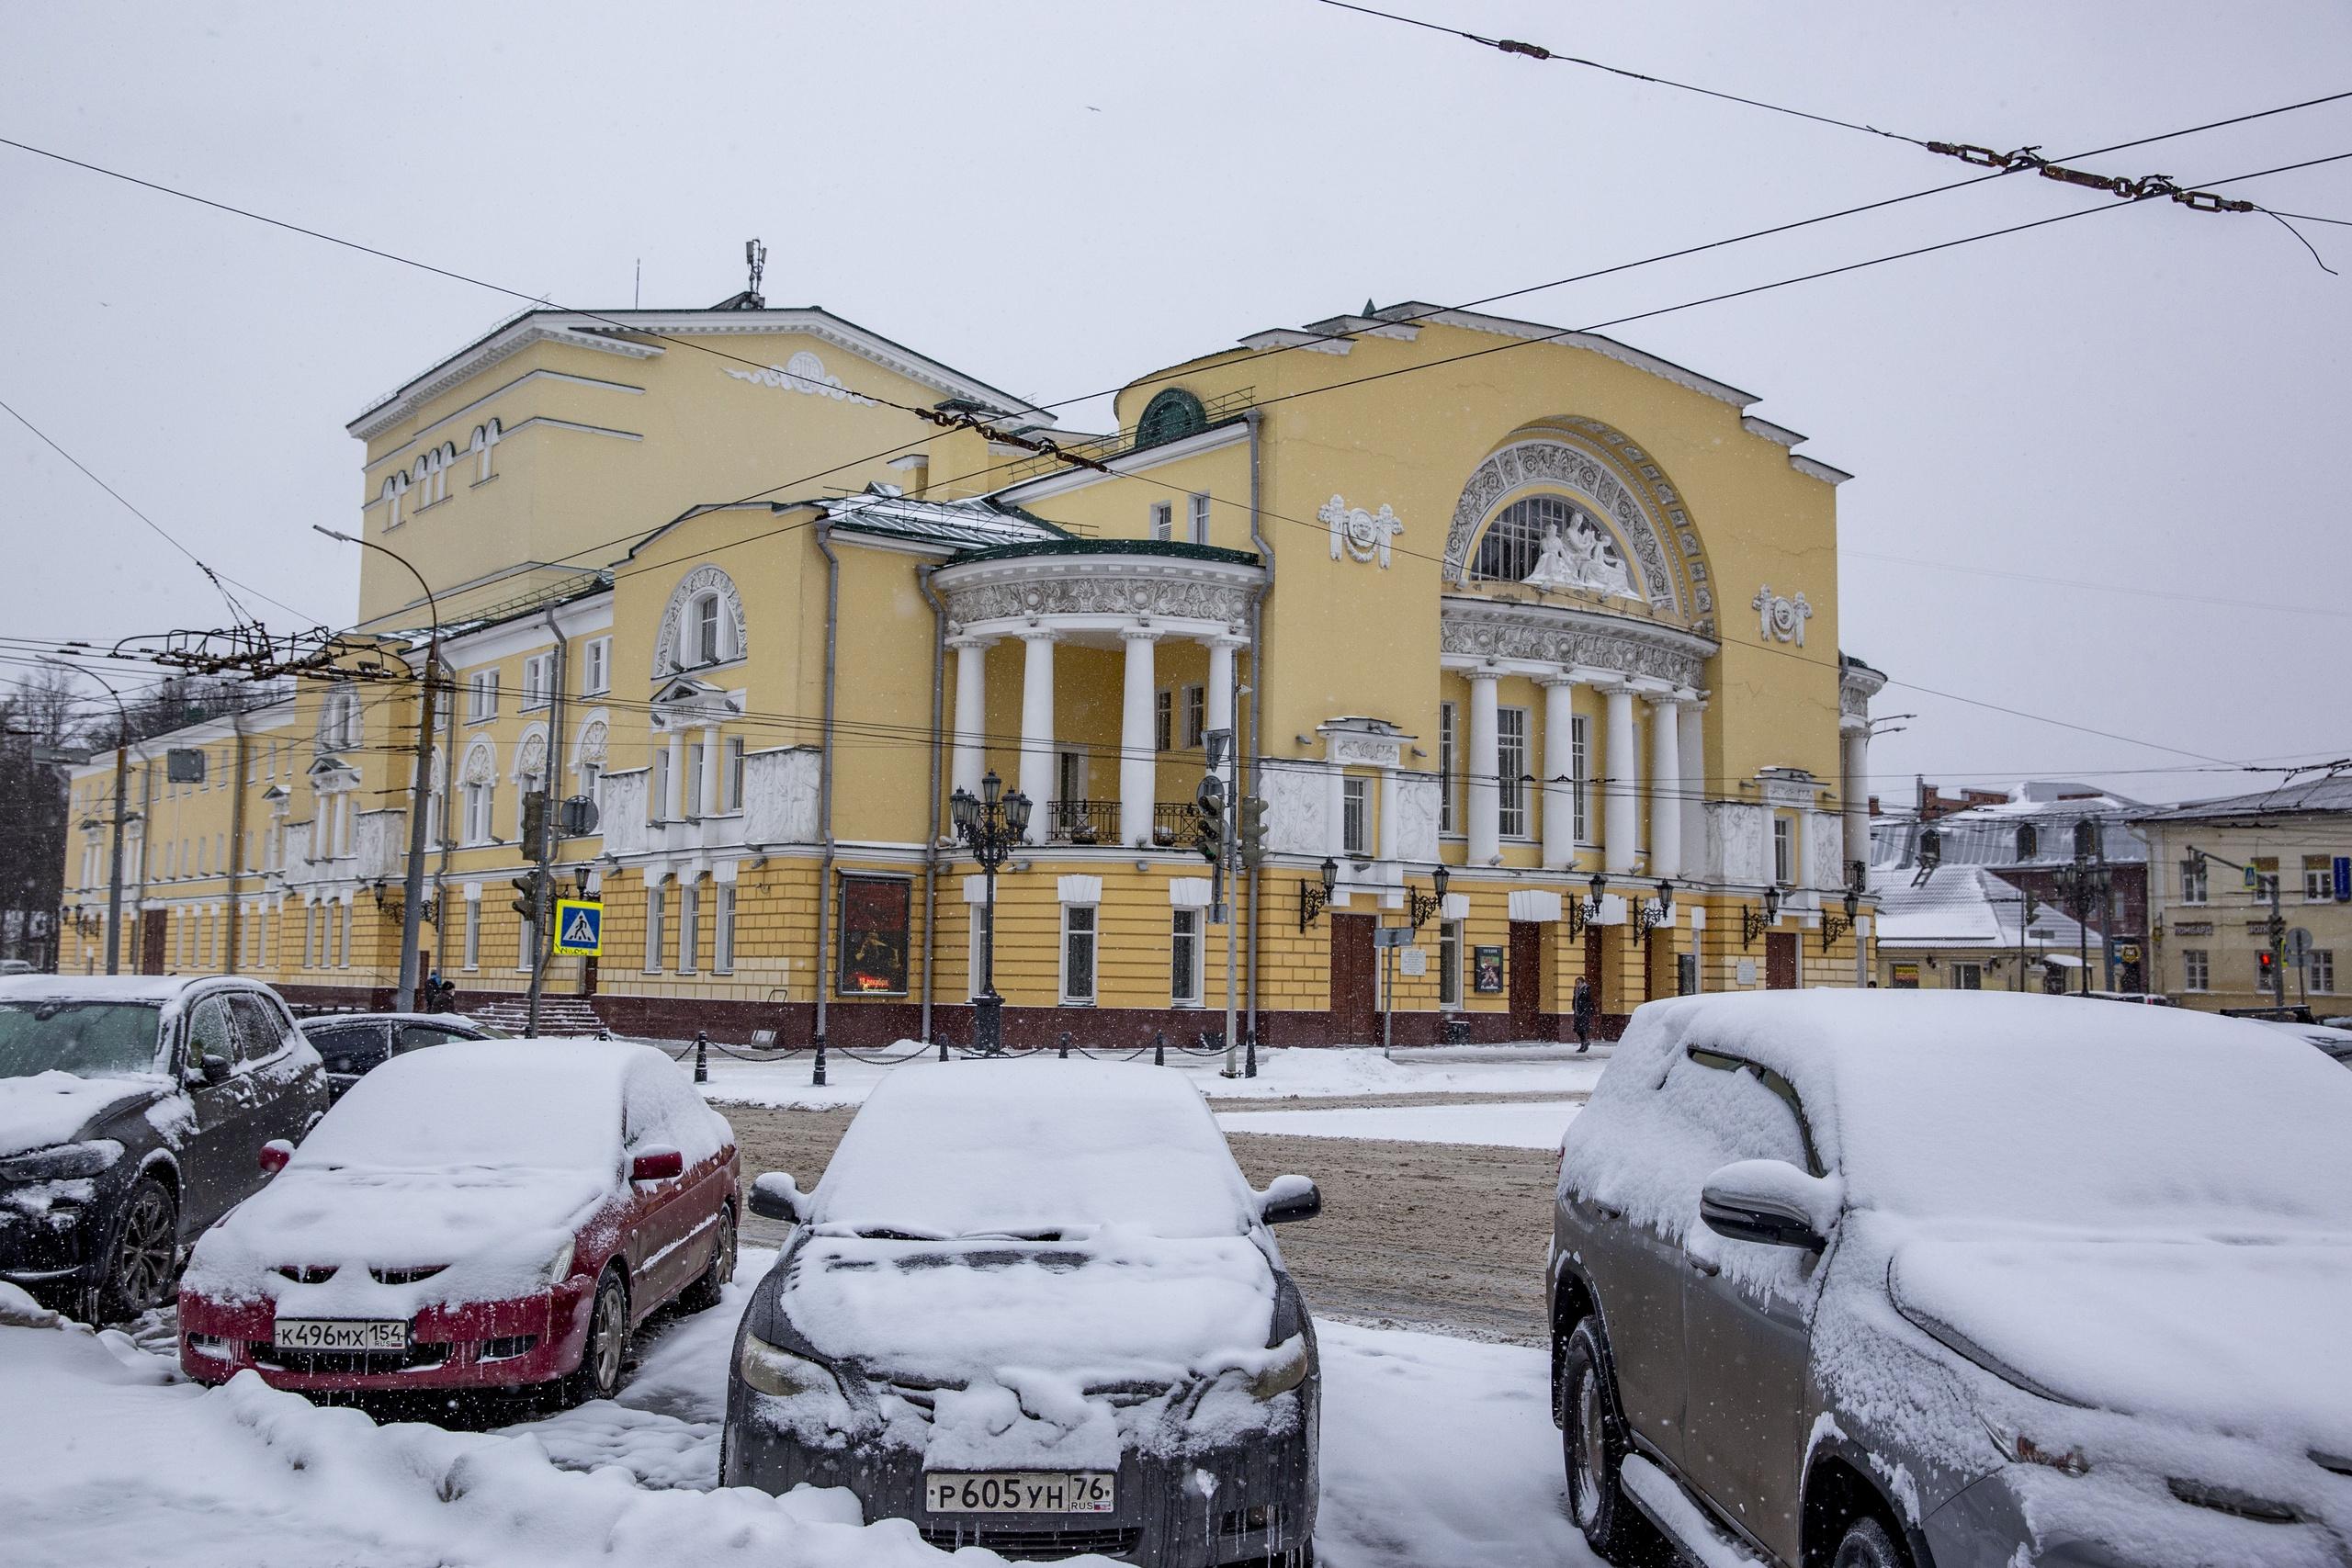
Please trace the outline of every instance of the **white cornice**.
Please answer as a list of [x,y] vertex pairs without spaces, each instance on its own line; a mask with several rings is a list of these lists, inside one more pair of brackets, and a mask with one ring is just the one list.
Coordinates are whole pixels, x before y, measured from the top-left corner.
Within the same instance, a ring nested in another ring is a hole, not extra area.
[[365,474],[404,457],[433,433],[462,419],[496,399],[535,379],[546,378],[597,389],[643,396],[645,388],[540,367],[532,369],[453,411],[413,433],[408,441],[363,465]]
[[1784,446],[1792,447],[1806,439],[1804,435],[1755,416],[1743,416],[1741,423],[1744,430]]
[[1599,334],[1558,328],[1544,324],[1414,302],[1385,308],[1378,313],[1383,320],[1424,324],[1433,323],[1524,340],[1543,340],[1590,351],[1743,410],[1759,400],[1756,396]]
[[1850,473],[1807,457],[1792,453],[1789,459],[1791,466],[1799,472],[1833,486],[1838,485],[1855,477]]
[[535,316],[520,319],[458,355],[445,360],[370,407],[346,426],[347,434],[363,440],[373,439],[420,411],[430,400],[530,346],[546,342],[639,360],[654,358],[666,352],[661,344],[635,343],[606,334],[581,330],[571,323],[581,318],[548,319]]
[[1086,468],[1072,468],[1014,485],[993,493],[1010,503],[1022,504],[1062,495],[1115,478],[1135,474],[1171,462],[1210,452],[1249,439],[1248,424],[1237,420],[1190,437],[1128,453],[1105,460],[1110,475]]

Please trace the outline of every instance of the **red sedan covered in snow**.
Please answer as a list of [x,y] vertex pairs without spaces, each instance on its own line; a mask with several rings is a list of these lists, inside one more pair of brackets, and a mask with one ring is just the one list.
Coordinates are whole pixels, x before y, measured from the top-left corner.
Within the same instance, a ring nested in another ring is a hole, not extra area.
[[198,1241],[178,1298],[182,1367],[194,1381],[212,1383],[251,1368],[272,1385],[301,1391],[359,1392],[548,1387],[573,1403],[617,1392],[633,1327],[671,1301],[712,1306],[733,1272],[741,1192],[733,1132],[658,1050],[614,1041],[453,1042],[396,1057],[357,1082],[295,1150],[275,1144],[262,1156],[275,1178]]

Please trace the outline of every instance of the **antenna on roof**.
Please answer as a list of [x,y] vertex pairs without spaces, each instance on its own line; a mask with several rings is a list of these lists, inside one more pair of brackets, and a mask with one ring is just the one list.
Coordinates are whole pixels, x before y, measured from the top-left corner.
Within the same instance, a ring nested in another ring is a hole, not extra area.
[[761,288],[767,249],[757,238],[745,242],[745,257],[749,272],[749,285],[746,294],[746,304],[752,309],[764,308]]

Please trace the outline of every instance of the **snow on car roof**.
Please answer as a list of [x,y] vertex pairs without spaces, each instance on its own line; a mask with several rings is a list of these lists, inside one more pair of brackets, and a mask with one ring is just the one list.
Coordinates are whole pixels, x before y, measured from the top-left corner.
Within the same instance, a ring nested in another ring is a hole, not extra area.
[[0,977],[0,1001],[58,999],[164,1004],[175,1001],[198,986],[226,983],[265,989],[258,983],[214,975],[172,976],[43,976]]
[[890,1230],[921,1236],[947,1237],[1118,1226],[1171,1238],[1238,1235],[1250,1224],[1250,1190],[1200,1094],[1173,1074],[1141,1065],[1044,1060],[962,1062],[901,1067],[875,1089],[843,1137],[814,1195],[815,1223],[828,1228]]
[[301,1144],[293,1163],[302,1166],[367,1166],[413,1169],[479,1165],[605,1170],[616,1164],[620,1145],[623,1086],[632,1067],[650,1060],[675,1071],[658,1050],[631,1043],[569,1040],[455,1042],[398,1055],[361,1077]]

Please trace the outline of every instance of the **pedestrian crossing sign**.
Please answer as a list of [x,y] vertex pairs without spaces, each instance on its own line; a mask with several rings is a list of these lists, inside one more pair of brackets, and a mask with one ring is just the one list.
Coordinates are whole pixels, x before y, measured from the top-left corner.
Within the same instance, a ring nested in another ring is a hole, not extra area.
[[600,957],[603,907],[600,900],[560,899],[556,903],[556,926],[553,951],[559,955]]

